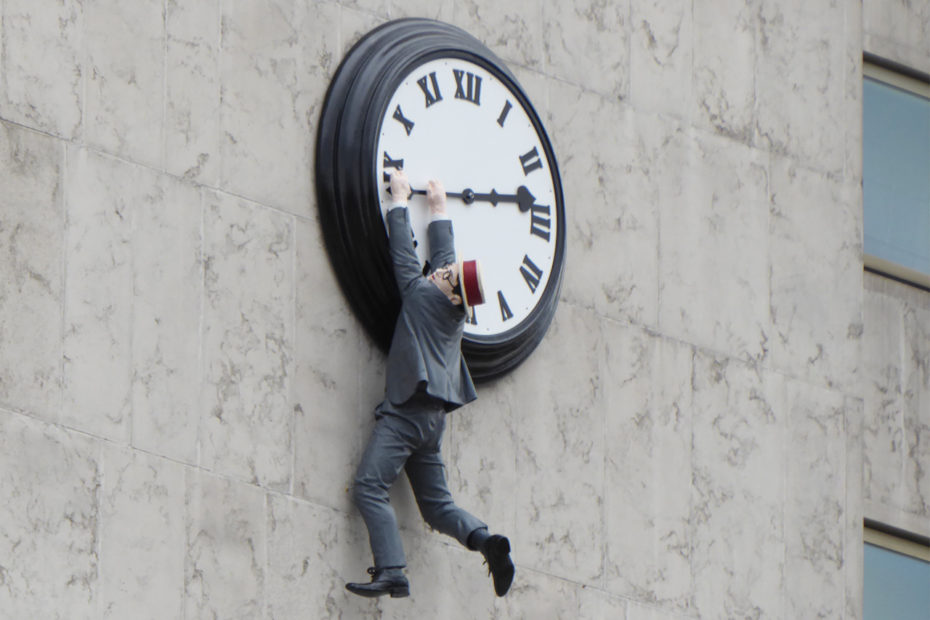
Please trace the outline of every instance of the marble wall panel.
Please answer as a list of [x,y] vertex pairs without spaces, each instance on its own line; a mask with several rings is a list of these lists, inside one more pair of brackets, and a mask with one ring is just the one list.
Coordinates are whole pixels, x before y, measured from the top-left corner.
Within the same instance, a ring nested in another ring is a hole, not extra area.
[[903,471],[908,497],[905,505],[908,511],[925,518],[930,530],[930,295],[917,291],[923,302],[908,308],[904,316],[904,349],[905,371],[903,376],[905,417],[904,424],[908,457]]
[[861,201],[848,193],[849,186],[798,166],[789,160],[773,156],[771,166],[771,219],[769,224],[771,251],[770,285],[771,289],[770,309],[774,330],[767,344],[774,364],[787,372],[855,393],[862,330]]
[[141,194],[133,209],[132,242],[133,279],[132,322],[132,445],[141,449],[187,463],[196,464],[200,407],[201,363],[201,314],[203,299],[202,222],[202,197],[197,189],[172,177],[146,174],[139,179],[136,188]]
[[169,173],[216,187],[220,180],[220,144],[221,134],[220,117],[221,87],[219,65],[222,52],[220,2],[203,2],[199,0],[173,0],[167,4],[166,27],[165,140],[166,157],[165,166]]
[[766,160],[760,152],[728,139],[693,131],[665,142],[658,160],[660,169],[668,173],[659,192],[659,330],[663,333],[746,360],[761,359],[765,356],[770,329],[767,317],[769,298],[768,214]]
[[693,351],[690,347],[634,329],[610,325],[605,328],[606,349],[605,384],[607,453],[605,506],[607,547],[606,582],[608,592],[654,605],[665,610],[684,612],[692,606],[692,535],[690,523],[692,470],[692,423],[691,384]]
[[863,25],[862,2],[844,3],[845,13],[845,35],[846,39],[845,52],[845,91],[844,98],[845,122],[844,126],[846,138],[845,147],[845,161],[844,180],[854,187],[862,184],[862,177],[863,105],[862,78],[863,56],[862,31]]
[[204,254],[205,268],[205,303],[203,313],[203,357],[204,371],[201,428],[201,463],[210,470],[235,476],[278,490],[288,490],[292,480],[294,409],[290,389],[293,374],[295,286],[294,277],[294,217],[214,191],[205,192]]
[[514,544],[527,564],[549,574],[583,582],[595,582],[603,577],[604,551],[604,463],[606,444],[605,435],[604,380],[601,374],[604,340],[602,323],[594,313],[562,303],[544,341],[536,351],[514,374],[513,400],[521,405],[514,413],[514,426],[519,429],[516,462],[518,485],[512,491],[519,531],[513,533]]
[[100,518],[98,496],[101,479],[100,450],[98,443],[80,434],[68,432],[0,409],[0,494],[4,499],[0,508],[0,577],[0,608],[8,618],[90,619],[98,617],[97,607]]
[[764,148],[791,155],[807,166],[835,174],[843,172],[845,162],[846,134],[845,95],[846,77],[845,29],[836,26],[844,23],[845,4],[829,0],[802,1],[761,0],[759,23],[759,53],[757,59],[757,86],[756,105],[758,141]]
[[84,135],[87,143],[103,150],[159,169],[164,163],[165,0],[101,0],[84,5],[85,84]]
[[864,301],[863,370],[864,382],[863,391],[867,415],[864,424],[864,469],[866,497],[875,501],[901,506],[907,501],[901,478],[906,456],[904,425],[905,410],[903,396],[903,303],[892,297],[867,290]]
[[683,613],[675,613],[646,604],[635,602],[637,601],[629,601],[626,616],[626,620],[683,620],[687,618],[694,618],[698,617],[692,612],[687,614]]
[[776,618],[793,617],[784,608],[783,591],[788,574],[783,555],[786,535],[783,514],[785,499],[790,492],[785,477],[785,387],[781,376],[723,358],[700,353],[695,356],[693,380],[693,482],[691,491],[693,540],[691,552],[694,584],[694,604],[699,617],[743,617]]
[[62,204],[63,147],[50,138],[8,123],[0,123],[0,176],[3,186],[0,198],[0,301],[0,407],[22,411],[52,421],[57,420],[61,407],[62,389],[61,366],[64,218]]
[[186,540],[184,566],[184,618],[210,617],[249,620],[262,617],[268,558],[266,501],[264,491],[247,484],[217,477],[201,470],[191,470],[186,480]]
[[579,85],[585,89],[600,93],[613,100],[629,98],[630,80],[630,29],[629,24],[630,0],[621,0],[607,3],[596,0],[581,0],[574,2],[548,2],[542,4],[542,39],[545,57],[544,71],[549,75]]
[[322,239],[318,225],[299,220],[296,238],[297,321],[294,391],[297,405],[295,440],[295,494],[321,504],[348,511],[353,510],[349,492],[355,470],[374,420],[373,409],[383,395],[384,385],[383,376],[366,374],[361,371],[363,352],[359,325],[343,295],[325,295],[320,292],[339,290],[329,259],[322,252]]
[[184,585],[185,531],[185,470],[182,465],[138,451],[106,446],[103,456],[103,478],[101,491],[100,530],[103,534],[100,541],[100,579],[99,594],[101,618],[150,618],[181,617]]
[[696,126],[709,129],[747,143],[751,142],[756,85],[755,66],[756,48],[756,16],[759,0],[723,0],[712,3],[697,3],[693,5],[692,79],[690,115]]
[[[516,520],[517,508],[513,491],[519,484],[516,464],[520,430],[516,424],[516,412],[523,409],[523,404],[512,397],[513,380],[504,379],[490,384],[478,385],[478,399],[453,413],[447,421],[443,455],[446,466],[447,480],[456,503],[487,523],[490,531],[512,537],[519,527]],[[543,414],[526,410],[525,415]]]
[[[397,19],[405,17],[423,17],[448,22],[453,22],[456,0],[385,0],[387,5],[387,14],[390,19]],[[375,0],[376,4],[382,0]]]
[[385,21],[382,14],[376,14],[366,10],[353,8],[355,4],[364,4],[369,2],[378,3],[382,0],[345,0],[345,5],[339,14],[338,31],[338,44],[331,43],[325,47],[326,55],[331,55],[335,66],[339,64],[352,47],[356,43],[367,33],[381,24]]
[[691,113],[690,104],[692,96],[693,22],[692,2],[685,0],[638,0],[631,5],[630,102],[639,111],[669,114],[679,118],[689,118]]
[[913,2],[906,0],[863,0],[862,7],[863,35],[863,50],[927,73],[930,72],[930,5],[924,2]]
[[64,329],[64,400],[61,421],[67,425],[123,444],[129,441],[132,383],[132,353],[131,346],[133,290],[132,253],[132,219],[155,175],[150,171],[126,162],[82,148],[68,147],[65,182],[66,235]]
[[847,575],[844,569],[847,519],[847,442],[846,431],[849,402],[842,394],[795,380],[787,380],[787,422],[786,435],[787,457],[786,482],[790,493],[786,495],[784,528],[785,596],[784,616],[801,618],[826,617],[841,617],[846,609]]
[[338,4],[342,5],[353,10],[375,14],[382,17],[386,12],[388,8],[388,4],[389,0],[337,0]]
[[67,139],[79,138],[82,128],[83,84],[82,52],[83,48],[83,7],[80,1],[68,0],[58,3],[38,4],[29,0],[5,0],[0,7],[2,11],[0,42],[0,117]]
[[236,0],[222,5],[222,54],[220,60],[221,183],[224,188],[262,203],[302,215],[309,215],[312,191],[310,174],[316,122],[330,72],[334,71],[341,54],[333,55],[340,37],[340,7],[329,2],[298,3],[294,0],[278,0],[271,3],[252,0]]
[[545,47],[543,33],[543,4],[533,0],[514,0],[506,3],[477,0],[460,0],[455,6],[453,23],[475,36],[509,64],[515,64],[537,70],[545,69],[543,60]]
[[653,117],[639,119],[630,108],[611,99],[554,81],[551,88],[550,128],[559,157],[568,227],[566,237],[567,257],[562,294],[567,301],[592,309],[600,315],[655,326],[657,311],[657,216],[655,206],[655,189],[648,166],[642,163],[645,136],[661,129],[661,120]]
[[578,591],[579,601],[578,618],[599,618],[615,620],[630,620],[637,617],[628,615],[629,600],[612,596],[602,591],[592,588],[583,588]]
[[[519,564],[513,585],[507,596],[497,602],[495,615],[489,617],[502,619],[517,618],[531,618],[543,620],[560,620],[564,618],[581,618],[580,611],[585,588],[573,580],[569,581],[555,577],[545,571],[531,570],[520,570]],[[459,618],[466,620],[471,617],[465,609]]]
[[[268,494],[267,543],[266,617],[275,620],[306,618],[328,618],[348,620],[359,618],[380,617],[381,606],[377,599],[366,599],[347,592],[344,587],[346,582],[370,580],[365,571],[371,560],[366,529],[360,517],[348,519],[345,513],[276,494]],[[388,607],[406,602],[390,599],[383,606]]]
[[863,616],[862,604],[864,560],[863,530],[864,517],[863,486],[863,439],[864,403],[862,399],[846,397],[846,487],[845,534],[843,560],[846,604],[844,614],[850,620],[860,620]]

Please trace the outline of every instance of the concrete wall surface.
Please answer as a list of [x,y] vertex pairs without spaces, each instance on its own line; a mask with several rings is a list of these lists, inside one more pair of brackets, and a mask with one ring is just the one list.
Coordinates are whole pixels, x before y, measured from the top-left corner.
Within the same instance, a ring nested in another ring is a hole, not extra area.
[[[863,303],[861,177],[861,77],[864,11],[858,0],[580,0],[573,2],[522,0],[0,0],[0,549],[0,617],[17,619],[80,618],[533,618],[860,618],[864,507],[887,502],[920,518],[912,491],[927,505],[926,473],[894,477],[874,453],[863,490],[863,434],[896,433],[865,415],[878,395],[865,379],[882,370],[863,357],[863,341],[877,347],[879,322],[892,313],[927,312],[924,302],[890,308],[878,283]],[[544,119],[560,164],[566,199],[568,263],[558,311],[544,342],[518,370],[479,389],[479,400],[452,415],[443,448],[456,500],[511,538],[518,573],[510,595],[496,599],[480,558],[422,524],[406,482],[393,492],[408,555],[411,598],[371,601],[344,592],[371,563],[364,526],[347,492],[383,389],[385,360],[346,307],[322,245],[312,173],[317,120],[327,85],[345,52],[362,34],[389,19],[411,15],[439,18],[467,29],[508,61]],[[926,463],[926,417],[917,455],[888,466],[903,471]],[[929,40],[915,33],[900,49]]]

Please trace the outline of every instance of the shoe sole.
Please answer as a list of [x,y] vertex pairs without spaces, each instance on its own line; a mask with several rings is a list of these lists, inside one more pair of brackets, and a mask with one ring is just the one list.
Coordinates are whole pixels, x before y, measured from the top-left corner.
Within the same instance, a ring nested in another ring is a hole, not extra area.
[[409,596],[409,587],[404,586],[400,586],[383,590],[379,590],[359,589],[347,586],[346,589],[353,594],[367,598],[376,598],[384,595],[389,594],[391,598],[403,598]]

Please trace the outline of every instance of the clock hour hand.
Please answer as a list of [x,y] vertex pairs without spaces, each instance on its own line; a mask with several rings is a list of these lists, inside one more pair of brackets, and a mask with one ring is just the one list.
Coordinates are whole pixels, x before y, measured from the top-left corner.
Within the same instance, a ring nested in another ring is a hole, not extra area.
[[[467,188],[461,192],[446,192],[446,197],[461,199],[467,206],[477,201],[484,202],[490,202],[492,206],[496,206],[500,203],[513,203],[517,204],[520,211],[525,212],[529,210],[535,202],[535,198],[532,194],[526,187],[521,185],[517,190],[517,194],[498,194],[494,188],[488,193],[476,193],[472,189]],[[421,190],[413,189],[412,194],[426,195],[426,190]]]

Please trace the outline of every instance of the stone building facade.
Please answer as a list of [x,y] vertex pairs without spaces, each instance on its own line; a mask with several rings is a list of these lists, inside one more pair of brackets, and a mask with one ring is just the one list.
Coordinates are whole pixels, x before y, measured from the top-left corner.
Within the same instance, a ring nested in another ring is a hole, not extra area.
[[[0,588],[3,618],[370,618],[861,618],[864,519],[930,537],[930,293],[862,271],[862,56],[864,52],[930,73],[930,4],[900,0],[581,0],[570,2],[523,0],[0,0]],[[322,247],[312,173],[317,119],[327,85],[345,51],[365,32],[389,19],[411,15],[436,18],[466,28],[506,60],[533,99],[554,143],[566,196],[567,265],[558,312],[545,339],[526,364],[480,389],[480,399],[451,417],[444,450],[456,499],[512,539],[518,574],[511,595],[497,600],[479,558],[423,526],[406,485],[394,492],[410,563],[411,599],[370,601],[351,597],[342,587],[371,564],[364,529],[347,489],[384,385],[383,356],[349,312]]]

